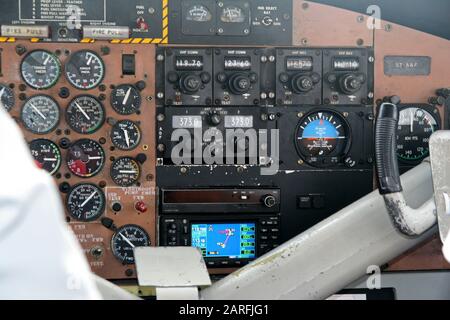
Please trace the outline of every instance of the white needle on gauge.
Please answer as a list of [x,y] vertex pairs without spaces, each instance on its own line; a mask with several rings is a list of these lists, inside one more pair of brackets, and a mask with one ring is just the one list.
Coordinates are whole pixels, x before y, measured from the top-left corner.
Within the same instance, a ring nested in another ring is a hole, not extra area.
[[49,54],[43,63],[43,65],[46,65],[48,62],[50,58]]
[[122,103],[123,105],[127,105],[126,104],[129,98],[131,92],[131,88],[129,88]]
[[126,174],[132,174],[137,173],[137,171],[133,170],[119,170],[119,173]]
[[85,116],[87,120],[90,120],[90,117],[88,115],[83,109],[76,101],[75,103],[76,107],[80,110],[81,113]]
[[133,243],[130,242],[123,234],[119,232],[119,234],[123,239],[123,240],[129,244],[132,248],[135,248],[135,244],[134,246]]
[[88,67],[89,66],[92,60],[93,56],[91,56],[93,55],[89,56],[87,63]]
[[58,160],[55,158],[45,158],[42,160],[49,162],[55,162]]
[[38,110],[34,104],[30,103],[31,106],[38,114],[39,115],[45,120],[46,118],[43,113],[39,110]]
[[100,156],[96,156],[94,157],[88,156],[88,160],[99,160],[103,158]]
[[80,207],[82,208],[93,198],[96,193],[96,191],[94,191],[81,205]]
[[130,140],[129,138],[128,131],[124,129],[122,129],[124,133],[126,142],[128,147],[130,147]]
[[410,116],[410,120],[411,118],[410,123],[410,132],[413,133],[414,116],[412,113],[411,113]]

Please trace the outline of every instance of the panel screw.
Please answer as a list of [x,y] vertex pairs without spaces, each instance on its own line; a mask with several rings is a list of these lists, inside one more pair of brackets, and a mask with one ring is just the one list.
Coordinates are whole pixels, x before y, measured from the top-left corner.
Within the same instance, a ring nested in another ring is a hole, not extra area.
[[305,10],[307,10],[309,8],[309,4],[305,2],[302,4],[302,8]]
[[302,112],[298,112],[300,113],[297,113],[297,116],[298,118],[302,118],[304,114]]
[[374,97],[374,93],[373,92],[369,92],[368,94],[368,98],[371,99],[375,98]]
[[369,62],[373,63],[375,60],[373,56],[370,56],[368,59]]
[[187,168],[186,167],[182,167],[181,169],[180,167],[180,171],[183,175],[184,174],[187,172]]
[[302,38],[304,39],[301,39],[301,44],[303,45],[307,45],[308,44],[308,40],[306,38]]
[[298,165],[303,165],[304,163],[305,162],[301,159],[300,159],[297,161]]
[[385,31],[390,32],[392,29],[393,28],[391,24],[386,24],[385,27]]
[[151,6],[148,10],[149,14],[154,14],[155,13],[155,9],[152,7]]
[[357,17],[357,22],[361,23],[364,22],[364,16],[360,15],[358,16]]
[[343,116],[347,118],[349,115],[349,113],[347,112],[343,112]]
[[164,61],[164,55],[160,54],[158,54],[157,57],[157,61],[162,62],[160,61]]
[[157,98],[159,99],[163,99],[164,97],[164,93],[160,92],[157,93]]

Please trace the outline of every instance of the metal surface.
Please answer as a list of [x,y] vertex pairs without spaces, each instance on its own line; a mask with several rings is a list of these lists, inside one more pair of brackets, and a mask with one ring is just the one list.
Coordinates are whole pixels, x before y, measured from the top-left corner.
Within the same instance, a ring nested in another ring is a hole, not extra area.
[[[431,236],[437,230],[433,228],[416,239],[410,239],[400,234],[394,227],[388,216],[383,199],[377,190],[344,209],[247,266],[223,279],[201,292],[201,299],[323,299],[335,293],[366,273],[369,266],[380,266]],[[432,185],[430,164],[425,162],[402,176],[402,182],[406,199],[412,206],[417,206],[432,196]]]
[[435,199],[440,236],[442,242],[445,242],[449,233],[450,227],[449,200],[450,184],[450,157],[448,156],[450,151],[450,131],[438,131],[431,136],[430,141],[430,154],[432,169],[434,190],[435,194]]
[[211,284],[207,269],[201,253],[198,248],[190,247],[174,247],[170,248],[162,247],[155,248],[147,247],[137,247],[134,251],[136,262],[136,267],[139,286],[166,287],[188,287],[207,286]]

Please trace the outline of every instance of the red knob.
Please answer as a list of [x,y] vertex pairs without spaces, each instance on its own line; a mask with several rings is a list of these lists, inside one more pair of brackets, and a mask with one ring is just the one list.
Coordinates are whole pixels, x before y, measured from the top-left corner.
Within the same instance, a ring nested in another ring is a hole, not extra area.
[[138,212],[145,213],[147,210],[147,205],[142,201],[140,201],[135,204],[135,208]]

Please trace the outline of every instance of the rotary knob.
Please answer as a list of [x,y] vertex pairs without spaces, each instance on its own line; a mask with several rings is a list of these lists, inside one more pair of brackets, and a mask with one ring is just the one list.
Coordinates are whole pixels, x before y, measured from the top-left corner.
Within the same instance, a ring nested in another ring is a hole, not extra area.
[[313,80],[310,76],[302,75],[298,75],[292,78],[292,87],[293,91],[297,94],[305,93],[308,92],[313,89],[314,85],[314,81]]
[[250,90],[252,81],[249,77],[245,74],[238,73],[230,77],[229,82],[229,88],[232,93],[236,95],[239,95],[247,93]]
[[354,74],[346,74],[341,77],[339,82],[339,86],[342,93],[347,94],[352,94],[360,90],[361,89],[364,82],[364,80],[363,76],[356,75]]
[[270,208],[274,207],[277,203],[277,198],[276,200],[275,196],[269,194],[264,196],[263,197],[262,201],[265,207]]
[[192,94],[196,93],[200,89],[202,82],[201,78],[197,75],[193,74],[186,74],[180,78],[180,82],[179,85],[182,92],[188,94]]
[[218,113],[214,112],[212,112],[209,116],[208,121],[211,125],[216,126],[220,124],[221,122],[221,117]]

